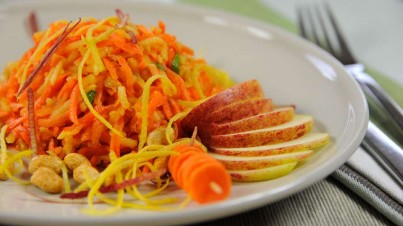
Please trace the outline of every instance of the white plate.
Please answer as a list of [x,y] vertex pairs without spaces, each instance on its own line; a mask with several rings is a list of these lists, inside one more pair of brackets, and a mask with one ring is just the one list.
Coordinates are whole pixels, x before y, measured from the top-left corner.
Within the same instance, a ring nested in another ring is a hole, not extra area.
[[160,19],[166,22],[168,32],[176,35],[178,39],[187,44],[208,60],[212,64],[227,71],[238,81],[257,79],[263,84],[267,97],[272,97],[276,104],[295,104],[299,113],[312,114],[316,120],[315,130],[329,132],[333,142],[315,154],[311,159],[287,176],[275,180],[256,183],[235,184],[230,198],[222,202],[203,206],[192,204],[181,211],[159,212],[128,210],[122,211],[115,215],[104,217],[91,217],[80,212],[82,205],[44,203],[29,195],[19,186],[11,182],[0,182],[0,223],[51,225],[72,225],[77,223],[89,225],[136,225],[181,224],[213,219],[238,213],[262,206],[284,198],[304,189],[327,176],[345,162],[358,146],[364,134],[368,118],[367,107],[362,93],[356,84],[339,63],[323,51],[293,35],[264,23],[217,11],[174,4],[153,4],[142,2],[67,1],[63,2],[54,2],[49,0],[16,2],[4,4],[0,10],[0,65],[19,58],[30,45],[30,41],[23,27],[24,20],[29,11],[34,9],[38,12],[40,21],[43,27],[53,20],[93,16],[99,18],[114,14],[114,9],[119,8],[130,13],[132,22],[155,26]]

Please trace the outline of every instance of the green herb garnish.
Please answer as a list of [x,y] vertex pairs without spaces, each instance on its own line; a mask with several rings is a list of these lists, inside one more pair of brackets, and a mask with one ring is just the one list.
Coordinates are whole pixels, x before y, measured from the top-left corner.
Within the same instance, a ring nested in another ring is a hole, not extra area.
[[96,93],[96,91],[94,90],[90,90],[87,94],[87,98],[88,98],[90,103],[93,104]]
[[179,54],[175,54],[175,55],[172,62],[171,68],[175,73],[179,74],[180,62],[180,58]]
[[165,73],[165,68],[162,64],[158,63],[155,63],[156,67],[164,71]]

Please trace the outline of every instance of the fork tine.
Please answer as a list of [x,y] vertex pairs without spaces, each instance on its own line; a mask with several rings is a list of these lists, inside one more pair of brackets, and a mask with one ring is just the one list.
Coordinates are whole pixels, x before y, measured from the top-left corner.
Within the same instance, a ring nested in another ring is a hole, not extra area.
[[337,53],[333,47],[332,43],[331,42],[329,34],[327,31],[326,26],[324,21],[323,16],[319,9],[317,5],[315,5],[315,9],[314,9],[318,18],[320,26],[324,34],[324,39],[326,47],[326,49],[331,55],[336,56],[337,56]]
[[298,7],[297,10],[298,22],[299,32],[302,37],[306,39],[308,39],[307,29],[304,23],[303,13],[302,11],[302,7]]
[[[298,20],[298,24],[300,32],[300,35],[306,39],[309,40],[319,46],[322,46],[320,40],[320,35],[317,29],[315,29],[315,19],[314,14],[316,13],[312,13],[310,7],[302,6],[301,6],[297,8]],[[308,34],[308,30],[311,30],[310,35]]]
[[[326,0],[322,5],[322,7],[320,7],[316,4],[312,6],[307,7],[303,6],[297,7],[298,20],[298,24],[300,31],[300,35],[306,39],[311,41],[320,47],[326,50],[331,54],[340,60],[344,65],[352,64],[356,63],[356,61],[351,53],[347,44],[336,21],[334,16],[330,9],[329,3]],[[333,45],[329,35],[331,33],[335,33],[335,39]],[[319,29],[315,24],[315,20],[319,20]],[[329,26],[326,26],[325,21],[329,21]],[[330,32],[326,31],[329,27]],[[337,47],[340,51],[336,51]],[[324,7],[324,10],[319,9]],[[311,30],[309,35],[309,29]],[[320,38],[322,34],[323,38]],[[321,11],[324,11],[322,14]]]
[[315,27],[315,19],[314,15],[311,11],[309,7],[306,11],[307,11],[307,14],[308,20],[312,28],[312,40],[316,45],[321,46],[320,35],[317,28],[316,30]]
[[328,17],[329,17],[331,24],[336,35],[337,40],[339,44],[339,46],[341,50],[342,57],[339,58],[343,59],[343,62],[345,64],[352,64],[356,63],[352,54],[349,49],[344,37],[343,37],[340,29],[339,26],[338,26],[334,16],[330,9],[329,5],[326,1],[325,3],[324,6]]

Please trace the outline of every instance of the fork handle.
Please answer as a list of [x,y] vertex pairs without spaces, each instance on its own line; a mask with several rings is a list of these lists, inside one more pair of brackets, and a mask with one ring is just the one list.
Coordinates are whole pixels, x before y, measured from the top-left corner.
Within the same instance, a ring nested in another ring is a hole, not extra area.
[[352,65],[346,65],[347,70],[351,73],[364,89],[364,91],[371,92],[372,96],[374,97],[380,102],[403,132],[403,111],[400,107],[394,100],[372,77],[364,72],[364,66],[361,64],[356,64]]
[[391,174],[402,186],[403,184],[403,150],[392,140],[385,134],[375,125],[370,121],[368,127],[366,134],[362,143],[363,147],[373,155]]

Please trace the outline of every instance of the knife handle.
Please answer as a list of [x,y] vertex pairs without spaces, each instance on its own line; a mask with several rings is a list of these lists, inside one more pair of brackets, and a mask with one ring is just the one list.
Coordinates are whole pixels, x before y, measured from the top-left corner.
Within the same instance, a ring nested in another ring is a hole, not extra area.
[[391,174],[402,186],[403,184],[403,152],[402,148],[398,145],[384,133],[374,124],[370,121],[368,125],[368,128],[362,144],[366,150],[370,152]]
[[379,83],[364,71],[364,66],[361,64],[356,64],[354,65],[350,65],[346,66],[347,70],[350,72],[360,85],[365,92],[369,94],[373,97],[381,104],[401,130],[403,133],[403,111],[397,103],[379,84]]

